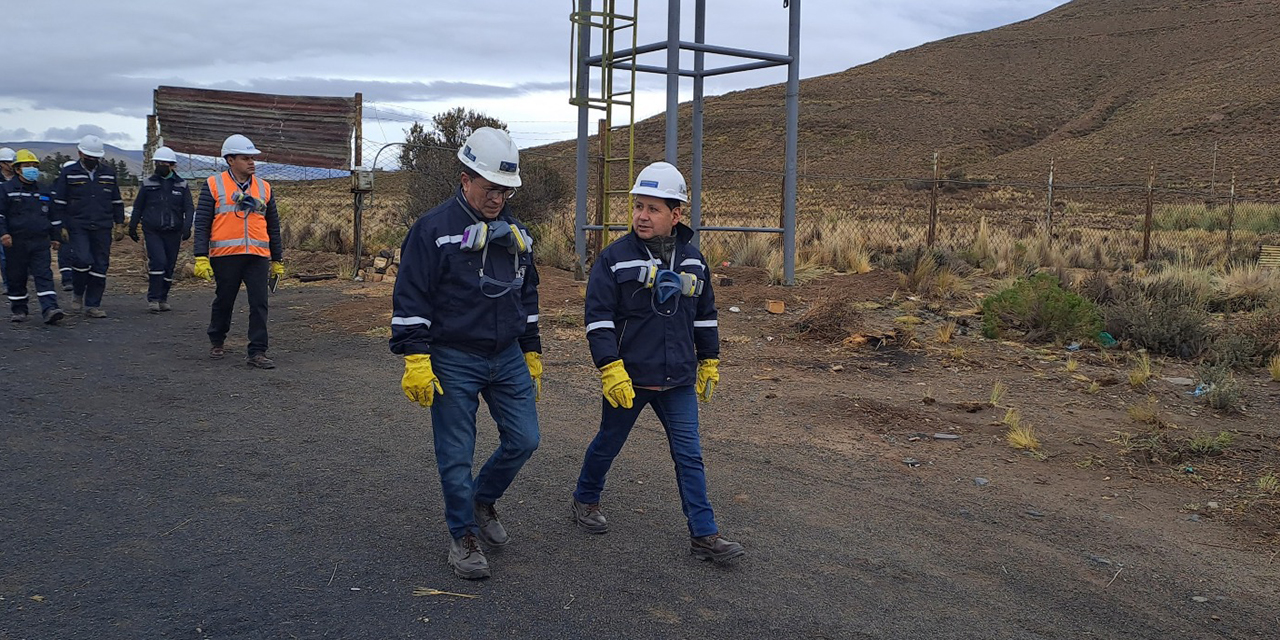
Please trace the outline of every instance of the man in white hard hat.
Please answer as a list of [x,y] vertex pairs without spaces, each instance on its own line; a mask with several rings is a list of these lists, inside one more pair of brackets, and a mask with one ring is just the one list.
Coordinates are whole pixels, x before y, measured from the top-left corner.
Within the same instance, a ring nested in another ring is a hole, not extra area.
[[[406,359],[401,388],[409,399],[430,409],[434,449],[444,497],[445,519],[451,538],[448,562],[456,575],[470,580],[490,577],[491,569],[480,543],[492,548],[508,545],[509,537],[494,507],[540,442],[535,402],[540,394],[542,368],[536,271],[529,231],[513,217],[507,204],[521,184],[518,150],[506,132],[486,127],[473,131],[457,154],[463,168],[456,194],[419,218],[405,238],[393,299],[390,350]],[[499,445],[473,479],[472,473],[479,396],[484,398],[497,426]]]
[[[16,172],[14,169],[13,164],[16,158],[16,153],[12,148],[4,147],[0,149],[0,184],[4,184],[16,177]],[[0,247],[0,283],[3,283],[3,287],[7,290],[7,270],[6,253],[2,245]]]
[[680,220],[688,195],[683,176],[675,166],[661,161],[642,169],[630,193],[635,196],[631,231],[605,248],[594,264],[588,281],[584,316],[593,362],[601,371],[603,394],[599,431],[587,449],[570,506],[576,525],[590,533],[605,534],[609,526],[599,506],[606,476],[644,406],[650,405],[665,429],[690,538],[690,551],[697,559],[723,562],[745,555],[741,544],[721,537],[709,499],[699,436],[698,401],[709,401],[719,378],[718,322],[709,267],[704,256],[690,242],[694,232]]
[[169,147],[161,147],[153,153],[154,172],[144,180],[138,191],[129,225],[128,235],[135,243],[139,240],[137,227],[142,226],[146,239],[145,246],[148,259],[149,286],[147,295],[148,309],[152,314],[169,311],[168,295],[172,285],[174,270],[181,242],[191,236],[194,209],[189,184],[175,171],[177,156]]
[[225,356],[224,342],[231,325],[232,312],[242,283],[246,292],[250,311],[246,363],[254,368],[271,369],[276,365],[266,354],[268,347],[268,281],[271,276],[283,276],[284,272],[279,216],[270,183],[256,176],[255,156],[261,153],[246,136],[234,133],[224,141],[221,152],[229,170],[208,177],[200,195],[194,218],[195,276],[216,281],[216,292],[207,333],[211,344],[210,357],[218,360]]
[[[62,236],[60,245],[57,252],[59,269],[59,275],[63,291],[71,293],[74,289],[74,271],[72,266],[74,262],[74,253],[65,224],[61,231]],[[67,160],[60,166],[59,171],[77,163],[75,160]]]
[[72,247],[73,289],[72,312],[82,311],[88,318],[104,318],[108,315],[100,309],[106,284],[114,226],[124,224],[124,206],[114,169],[101,161],[105,154],[103,141],[97,136],[87,135],[78,143],[79,161],[62,169],[51,191],[55,218],[64,221]]
[[12,148],[4,147],[0,149],[0,184],[7,182],[16,176],[16,172],[13,166],[16,158],[16,153]]

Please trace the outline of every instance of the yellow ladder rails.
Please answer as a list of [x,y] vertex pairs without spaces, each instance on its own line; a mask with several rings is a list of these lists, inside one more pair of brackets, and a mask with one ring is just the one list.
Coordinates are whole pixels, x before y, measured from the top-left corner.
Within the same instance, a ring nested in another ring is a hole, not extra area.
[[[601,55],[599,95],[575,95],[570,103],[604,111],[599,137],[601,152],[597,221],[604,229],[598,237],[597,251],[602,248],[609,231],[614,229],[629,230],[632,204],[630,187],[635,175],[635,49],[638,43],[636,20],[639,0],[631,0],[631,15],[618,13],[618,0],[604,0],[602,11],[583,11],[575,0],[575,10],[571,16],[572,22],[600,30]],[[625,188],[616,188],[613,166],[626,163]],[[626,208],[621,212],[622,220],[616,222],[612,219],[617,216],[614,200],[626,196]],[[625,155],[614,155],[618,135],[624,137]],[[619,54],[617,44],[625,42],[629,30],[631,48]],[[577,63],[571,65],[571,77],[577,68]],[[576,52],[576,43],[571,42],[571,51]],[[618,69],[618,65],[626,65],[626,69]],[[576,78],[572,86],[577,87]]]

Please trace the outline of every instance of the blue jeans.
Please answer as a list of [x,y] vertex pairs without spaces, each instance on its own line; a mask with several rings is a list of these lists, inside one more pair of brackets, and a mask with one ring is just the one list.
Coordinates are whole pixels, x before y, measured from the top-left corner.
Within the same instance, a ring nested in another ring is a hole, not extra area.
[[[431,356],[432,367],[444,393],[436,395],[431,410],[434,445],[444,498],[446,523],[454,539],[476,532],[473,509],[473,502],[496,503],[537,447],[540,439],[532,379],[518,343],[514,343],[496,356],[486,357],[438,345],[433,346]],[[476,414],[480,395],[484,398],[498,429],[500,443],[473,480],[472,471],[476,437]]]
[[587,504],[599,503],[605,477],[624,444],[642,409],[649,404],[665,429],[672,458],[675,464],[676,479],[690,535],[700,537],[719,533],[708,497],[704,464],[702,459],[698,429],[698,409],[694,386],[688,385],[661,391],[636,388],[632,409],[614,408],[602,399],[602,415],[599,431],[587,449],[574,497],[580,502]]

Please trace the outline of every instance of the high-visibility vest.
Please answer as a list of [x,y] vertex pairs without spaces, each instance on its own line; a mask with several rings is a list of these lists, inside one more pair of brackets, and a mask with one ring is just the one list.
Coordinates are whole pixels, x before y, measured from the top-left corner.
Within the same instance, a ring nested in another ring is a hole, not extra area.
[[[271,198],[271,188],[269,182],[252,176],[248,191],[242,191],[228,171],[208,177],[207,184],[214,201],[215,207],[208,248],[208,257],[218,257],[245,254],[255,255],[270,258],[270,241],[264,209]],[[251,196],[259,206],[249,208],[243,200],[243,196]]]

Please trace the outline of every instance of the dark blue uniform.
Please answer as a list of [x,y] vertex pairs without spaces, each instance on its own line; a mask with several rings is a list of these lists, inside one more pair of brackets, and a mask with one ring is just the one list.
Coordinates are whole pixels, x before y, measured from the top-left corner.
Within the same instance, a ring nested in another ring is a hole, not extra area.
[[[463,251],[464,233],[482,219],[469,205],[460,191],[419,219],[412,227],[402,246],[402,260],[394,291],[390,350],[399,355],[428,354],[443,391],[431,406],[433,442],[444,497],[446,522],[454,539],[477,531],[473,510],[474,503],[493,505],[503,494],[538,445],[539,433],[533,383],[523,353],[541,351],[538,323],[538,277],[529,252],[516,254],[492,240],[487,251]],[[483,397],[497,426],[500,444],[473,479],[472,475],[479,396]],[[489,228],[526,232],[505,207]]]
[[54,218],[62,220],[67,228],[72,249],[73,286],[76,298],[82,298],[86,309],[100,306],[105,287],[109,264],[113,225],[124,223],[124,209],[116,175],[110,167],[100,162],[92,172],[85,169],[80,161],[63,168],[51,191]]
[[[623,236],[604,249],[591,270],[585,305],[585,323],[593,361],[598,368],[620,358],[636,386],[671,387],[694,384],[699,360],[719,357],[718,320],[708,266],[702,254],[690,243],[693,231],[682,223],[675,227],[676,243],[674,256],[652,256],[642,240],[633,233]],[[694,275],[705,284],[701,295],[691,298],[676,295],[664,303],[657,302],[654,289],[645,289],[638,276],[651,265]]]
[[28,311],[27,277],[34,281],[37,295],[44,313],[59,308],[51,270],[51,243],[60,239],[61,223],[51,216],[50,199],[45,190],[36,182],[26,183],[16,176],[0,188],[0,236],[9,235],[12,243],[7,251],[6,270],[9,302],[14,315],[26,315]]
[[173,275],[181,241],[191,237],[194,208],[191,191],[186,181],[174,171],[163,179],[154,174],[147,176],[140,187],[134,203],[129,228],[130,235],[136,238],[137,229],[140,223],[144,231],[148,265],[149,285],[147,297],[149,302],[166,302],[173,280]]
[[[593,265],[587,288],[584,317],[593,361],[598,368],[621,358],[634,386],[635,396],[631,408],[611,406],[603,397],[599,430],[587,450],[573,498],[582,504],[599,504],[607,474],[644,407],[651,406],[665,430],[676,471],[677,483],[690,535],[697,538],[719,533],[707,493],[705,469],[701,453],[697,399],[694,388],[699,360],[719,358],[718,322],[710,273],[705,257],[690,243],[693,231],[681,223],[675,226],[676,243],[668,255],[653,255],[644,241],[631,232],[606,247]],[[687,298],[678,291],[664,300],[656,288],[647,288],[641,278],[651,267],[695,276],[704,284],[700,295]]]

